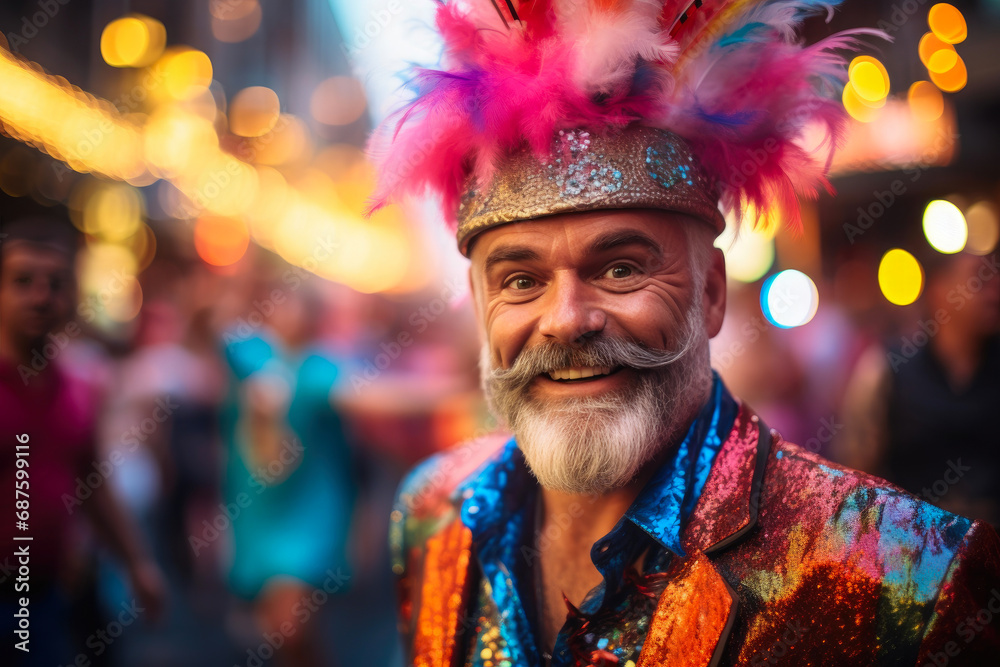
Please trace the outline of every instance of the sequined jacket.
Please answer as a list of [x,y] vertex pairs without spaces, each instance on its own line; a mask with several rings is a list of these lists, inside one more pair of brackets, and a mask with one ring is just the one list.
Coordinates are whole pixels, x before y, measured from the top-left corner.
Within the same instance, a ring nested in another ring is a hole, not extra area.
[[[747,406],[739,404],[728,435],[721,441],[699,498],[679,530],[680,544],[652,586],[625,588],[621,624],[609,628],[581,618],[577,624],[577,648],[568,664],[624,667],[730,665],[1000,665],[1000,539],[991,527],[944,512],[875,477],[836,465],[789,442],[765,427]],[[529,667],[542,664],[522,615],[513,611],[517,588],[511,568],[483,561],[495,557],[479,545],[469,525],[481,485],[494,485],[486,492],[504,495],[509,473],[486,475],[515,444],[489,437],[434,457],[417,468],[402,485],[392,517],[390,539],[400,594],[400,625],[409,664],[421,666]]]

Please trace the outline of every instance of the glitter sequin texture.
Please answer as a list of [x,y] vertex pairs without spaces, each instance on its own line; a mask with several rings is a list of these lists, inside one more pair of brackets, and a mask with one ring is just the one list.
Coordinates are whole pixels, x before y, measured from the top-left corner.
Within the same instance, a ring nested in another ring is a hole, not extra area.
[[705,175],[687,143],[673,133],[633,124],[619,133],[600,135],[581,130],[559,132],[548,155],[540,158],[525,149],[503,156],[491,182],[484,185],[470,179],[459,206],[457,238],[460,251],[467,252],[468,242],[475,234],[497,225],[574,211],[643,208],[677,211],[704,220],[721,232],[726,224],[718,208],[718,196],[714,186]]
[[606,158],[603,153],[594,154],[590,151],[591,135],[585,131],[559,131],[556,143],[556,156],[545,165],[549,179],[559,186],[561,197],[570,197],[579,195],[588,189],[598,195],[618,192],[623,186],[622,171],[604,162]]
[[684,155],[679,152],[675,144],[662,144],[659,150],[652,146],[646,148],[646,161],[647,173],[652,180],[663,188],[670,188],[682,183],[692,186],[696,177],[694,158],[692,155]]
[[[640,665],[926,665],[993,665],[999,654],[1000,584],[1000,539],[990,527],[944,512],[870,476],[836,466],[772,434],[769,447],[760,420],[743,405],[732,422],[698,419],[687,450],[652,478],[627,516],[590,553],[606,581],[591,593],[560,633],[552,665],[636,667]],[[412,602],[424,623],[404,623],[404,639],[411,664],[480,667],[541,667],[529,619],[531,584],[525,585],[524,548],[530,535],[532,482],[512,442],[494,450],[485,464],[443,493],[425,496],[423,486],[451,478],[458,466],[447,454],[425,465],[403,488],[400,498],[432,497],[438,500],[414,513],[403,504],[393,544],[403,566],[400,589],[421,592]],[[466,579],[439,569],[462,569],[463,544],[455,520],[459,516],[471,539]],[[655,543],[640,574],[633,569],[638,550]],[[719,441],[711,457],[703,453],[714,432]],[[449,632],[455,637],[453,652],[446,651]],[[458,545],[447,557],[440,545]],[[681,519],[669,518],[679,507]]]

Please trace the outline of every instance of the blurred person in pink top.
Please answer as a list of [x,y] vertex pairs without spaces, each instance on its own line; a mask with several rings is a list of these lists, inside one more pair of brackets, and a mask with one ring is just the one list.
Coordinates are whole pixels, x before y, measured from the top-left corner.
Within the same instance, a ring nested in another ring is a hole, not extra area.
[[[11,647],[18,619],[13,616],[27,599],[30,629],[27,651],[12,649],[14,665],[74,664],[74,654],[95,654],[95,647],[74,646],[69,617],[68,572],[77,544],[77,509],[82,509],[98,536],[119,556],[128,573],[135,599],[129,613],[149,621],[157,618],[165,595],[160,568],[151,559],[136,529],[105,482],[95,445],[96,392],[61,367],[60,353],[82,330],[71,318],[77,292],[74,273],[75,235],[67,223],[47,217],[22,217],[0,226],[0,485],[3,552],[0,556],[0,607],[5,647]],[[29,513],[26,532],[15,530],[15,484],[18,480],[15,446],[20,442],[28,443],[27,489]],[[29,551],[27,581],[18,581],[19,556],[12,556],[26,545]],[[31,541],[14,541],[15,534],[32,537]]]

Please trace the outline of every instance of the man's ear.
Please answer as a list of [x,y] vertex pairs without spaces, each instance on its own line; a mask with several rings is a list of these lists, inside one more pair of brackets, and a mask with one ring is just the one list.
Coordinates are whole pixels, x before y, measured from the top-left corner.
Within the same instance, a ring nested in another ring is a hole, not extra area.
[[721,249],[713,248],[711,259],[707,271],[703,296],[705,325],[708,338],[713,338],[720,332],[724,319],[727,296],[725,258]]

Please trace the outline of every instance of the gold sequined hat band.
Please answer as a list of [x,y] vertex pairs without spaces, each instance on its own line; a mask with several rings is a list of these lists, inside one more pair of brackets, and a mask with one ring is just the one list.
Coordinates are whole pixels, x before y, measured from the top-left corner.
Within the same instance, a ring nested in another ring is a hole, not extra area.
[[583,131],[560,131],[554,139],[550,155],[540,160],[526,148],[507,155],[498,166],[490,183],[478,190],[470,179],[458,211],[457,239],[460,251],[466,256],[471,239],[483,231],[503,224],[563,213],[598,210],[643,208],[674,211],[688,214],[703,220],[721,233],[725,225],[715,190],[688,144],[674,133],[634,124],[619,133],[602,136]]

